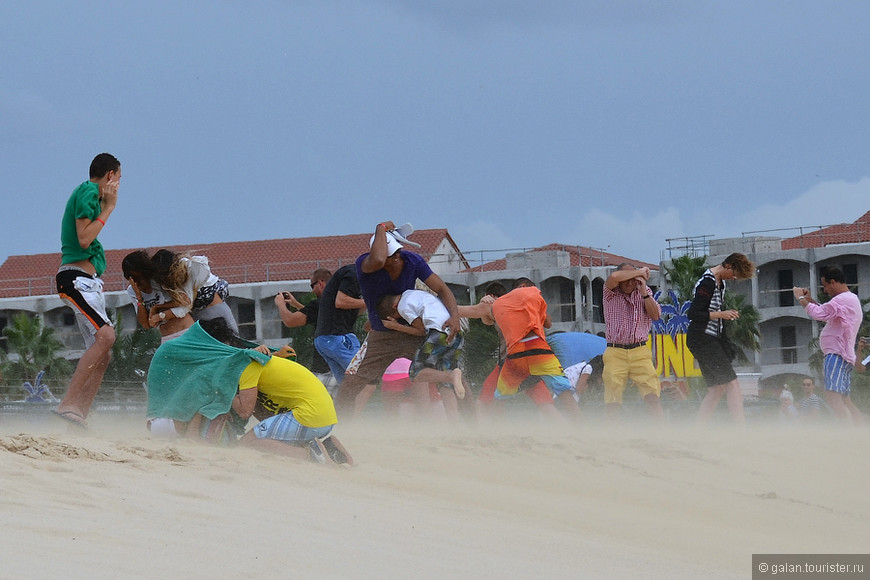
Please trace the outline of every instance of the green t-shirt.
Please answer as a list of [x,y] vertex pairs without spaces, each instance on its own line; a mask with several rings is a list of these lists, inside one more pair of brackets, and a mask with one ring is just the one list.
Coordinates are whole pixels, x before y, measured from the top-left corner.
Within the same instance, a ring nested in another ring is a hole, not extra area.
[[97,276],[102,275],[106,267],[106,260],[104,250],[100,242],[96,238],[87,249],[82,249],[79,243],[76,227],[76,219],[85,218],[93,221],[101,214],[101,207],[99,199],[99,188],[97,184],[88,180],[75,189],[68,200],[63,217],[61,229],[62,264],[67,264],[84,260],[89,260],[95,268]]

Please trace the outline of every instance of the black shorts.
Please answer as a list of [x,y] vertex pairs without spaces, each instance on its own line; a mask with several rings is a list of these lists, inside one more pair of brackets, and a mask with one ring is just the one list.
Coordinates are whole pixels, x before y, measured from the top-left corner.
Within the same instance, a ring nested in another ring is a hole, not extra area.
[[61,267],[56,276],[56,282],[58,294],[67,301],[76,313],[81,328],[84,334],[87,324],[83,324],[84,319],[96,329],[112,324],[106,310],[105,300],[102,291],[102,283],[96,276],[92,276],[83,270],[77,268]]
[[729,383],[737,378],[736,374],[732,366],[730,357],[726,352],[719,338],[703,334],[688,334],[686,338],[686,344],[699,366],[708,387],[712,387]]

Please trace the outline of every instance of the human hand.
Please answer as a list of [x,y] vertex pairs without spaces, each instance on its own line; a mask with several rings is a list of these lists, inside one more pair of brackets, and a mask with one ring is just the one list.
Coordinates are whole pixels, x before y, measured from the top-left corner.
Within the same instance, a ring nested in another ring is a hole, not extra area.
[[649,279],[650,275],[650,271],[649,267],[643,267],[638,270],[640,274],[640,277],[645,281]]
[[273,355],[272,354],[269,348],[265,345],[258,345],[258,346],[252,349],[260,353],[271,357]]
[[451,315],[451,317],[446,321],[442,327],[443,331],[447,332],[448,335],[447,340],[447,344],[452,343],[460,328],[460,319],[458,315],[456,316]]
[[484,295],[486,296],[482,297],[479,303],[484,304],[493,304],[496,300],[495,296],[489,295]]
[[297,355],[294,348],[289,345],[284,345],[272,355],[277,356],[283,358],[292,358],[295,360]]
[[793,292],[794,296],[796,299],[800,299],[802,297],[806,297],[810,294],[809,293],[808,289],[799,287],[793,287]]
[[101,207],[105,208],[108,207],[114,208],[116,206],[119,183],[118,178],[108,180],[99,188]]
[[383,225],[385,229],[385,231],[391,231],[395,229],[397,229],[396,228],[395,224],[391,221],[384,221],[377,225]]
[[739,318],[739,312],[735,310],[728,310],[720,312],[720,318],[726,320],[735,320]]
[[138,302],[141,303],[143,302],[141,291],[137,283],[134,278],[129,278],[128,280]]

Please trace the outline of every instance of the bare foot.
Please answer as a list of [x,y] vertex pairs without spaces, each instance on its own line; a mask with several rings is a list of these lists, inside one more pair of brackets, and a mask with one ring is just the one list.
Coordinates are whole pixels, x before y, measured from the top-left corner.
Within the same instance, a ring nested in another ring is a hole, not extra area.
[[462,373],[461,369],[457,368],[452,371],[453,378],[452,383],[454,387],[454,391],[458,399],[463,399],[465,396],[465,389],[462,378]]

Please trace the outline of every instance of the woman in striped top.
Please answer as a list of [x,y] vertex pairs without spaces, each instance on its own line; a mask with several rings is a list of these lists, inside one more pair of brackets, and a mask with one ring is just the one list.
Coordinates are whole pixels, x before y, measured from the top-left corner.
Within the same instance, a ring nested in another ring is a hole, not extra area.
[[731,362],[735,353],[725,331],[725,321],[737,320],[739,312],[735,310],[723,310],[725,286],[725,280],[751,278],[754,274],[754,265],[744,254],[732,253],[720,264],[705,271],[695,286],[693,299],[688,314],[690,321],[685,343],[697,361],[708,387],[707,393],[699,409],[699,420],[705,421],[711,417],[724,393],[732,419],[738,424],[744,424],[743,401],[741,389]]

